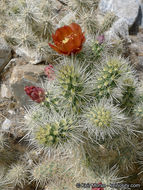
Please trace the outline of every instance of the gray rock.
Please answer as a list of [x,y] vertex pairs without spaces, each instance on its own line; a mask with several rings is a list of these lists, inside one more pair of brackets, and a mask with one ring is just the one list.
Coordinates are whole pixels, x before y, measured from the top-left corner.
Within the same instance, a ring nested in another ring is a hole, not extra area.
[[7,45],[6,41],[2,38],[0,38],[0,74],[4,68],[8,63],[10,60],[12,55],[11,52],[11,48]]
[[8,113],[12,114],[10,115],[15,115],[16,114],[15,111],[11,110],[8,110]]
[[41,55],[36,53],[37,52],[23,47],[19,47],[21,48],[16,48],[16,50],[15,50],[17,55],[20,57],[24,58],[25,61],[29,62],[29,63],[34,65],[38,64],[43,61],[45,61]]
[[45,66],[43,65],[34,65],[26,64],[28,65],[23,65],[14,67],[12,74],[11,73],[10,83],[13,95],[19,103],[22,106],[26,106],[24,105],[30,104],[30,100],[32,100],[26,94],[24,90],[24,87],[27,86],[32,86],[30,85],[38,86],[38,83],[40,83],[40,76],[44,74],[44,71],[43,73]]
[[19,47],[15,49],[16,54],[20,57],[25,57],[26,60],[30,60],[29,59],[31,52],[27,51],[29,50],[23,47]]
[[140,12],[139,17],[139,23],[142,29],[143,27],[143,0],[140,0],[140,10],[139,14]]
[[17,64],[17,60],[20,58],[12,58],[5,67],[5,70],[10,68],[11,67],[16,65]]
[[138,56],[139,63],[139,67],[140,65],[143,69],[143,56]]
[[0,94],[1,98],[11,98],[12,96],[11,91],[8,85],[4,84],[2,84],[0,90]]
[[114,12],[116,16],[118,16],[120,18],[124,18],[126,21],[128,25],[128,26],[132,26],[135,21],[137,16],[138,16],[139,6],[139,0],[100,0],[99,7],[100,10],[104,13],[110,12]]
[[128,25],[125,19],[123,18],[121,18],[117,20],[110,29],[109,31],[105,32],[105,35],[106,39],[110,40],[108,41],[112,40],[110,41],[115,40],[119,40],[121,38],[127,40],[128,42],[132,42],[131,41],[129,36]]
[[4,122],[2,124],[2,130],[5,131],[9,131],[10,128],[12,124],[11,120],[10,120],[6,118]]

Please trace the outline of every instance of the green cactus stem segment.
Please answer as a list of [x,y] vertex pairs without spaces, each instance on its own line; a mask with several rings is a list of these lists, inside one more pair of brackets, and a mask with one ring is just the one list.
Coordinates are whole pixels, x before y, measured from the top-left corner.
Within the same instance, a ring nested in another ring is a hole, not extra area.
[[59,122],[51,123],[50,123],[43,127],[44,126],[40,126],[38,131],[37,131],[35,135],[36,135],[36,140],[41,144],[45,144],[43,145],[48,146],[52,145],[57,144],[62,141],[63,142],[65,142],[67,140],[68,136],[68,132],[73,129],[72,128],[71,125],[67,120],[64,119]]
[[122,95],[123,93],[123,95],[121,103],[121,108],[124,108],[128,111],[132,111],[133,108],[136,102],[135,97],[136,97],[135,94],[136,87],[135,87],[133,79],[127,78],[129,79],[124,80],[123,89]]
[[81,110],[80,109],[80,108],[84,103],[86,101],[89,99],[89,94],[91,93],[91,89],[90,86],[92,85],[88,85],[88,84],[90,77],[89,73],[85,73],[85,71],[80,64],[82,64],[77,62],[78,63],[67,64],[67,63],[60,68],[57,74],[58,84],[59,88],[60,86],[60,91],[61,95],[65,101],[64,100],[64,104],[66,103],[68,107],[70,106],[74,112]]
[[99,108],[97,111],[97,109],[93,107],[91,111],[92,112],[89,112],[88,116],[90,120],[93,124],[93,125],[97,125],[96,126],[101,128],[110,127],[110,122],[111,124],[112,119],[110,111],[103,109],[105,108]]
[[99,99],[103,97],[105,97],[109,98],[112,92],[112,89],[116,87],[117,87],[117,82],[116,84],[117,79],[121,76],[122,72],[122,68],[121,70],[122,64],[121,65],[120,60],[115,59],[112,59],[110,60],[109,60],[103,68],[103,69],[99,74],[97,78],[96,89],[95,88],[96,93],[96,97]]

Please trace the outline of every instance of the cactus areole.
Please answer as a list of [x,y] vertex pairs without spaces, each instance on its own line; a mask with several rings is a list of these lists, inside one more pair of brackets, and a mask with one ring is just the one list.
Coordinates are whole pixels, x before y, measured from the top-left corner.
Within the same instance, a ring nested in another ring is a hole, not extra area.
[[69,55],[72,53],[77,53],[82,49],[82,45],[85,41],[85,38],[84,33],[82,33],[81,27],[77,24],[75,23],[71,23],[73,24],[63,26],[63,27],[57,29],[54,35],[53,33],[52,36],[55,45],[50,44],[49,42],[49,46],[60,54]]

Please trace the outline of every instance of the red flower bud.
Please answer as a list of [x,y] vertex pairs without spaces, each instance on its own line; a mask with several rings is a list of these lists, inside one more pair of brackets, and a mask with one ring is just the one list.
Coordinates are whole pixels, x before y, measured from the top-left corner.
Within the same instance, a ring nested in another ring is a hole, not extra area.
[[54,77],[54,72],[53,67],[54,66],[50,65],[46,67],[45,66],[44,72],[45,70],[45,75],[49,78],[47,79],[52,79],[53,80],[55,76]]
[[43,102],[45,99],[45,93],[44,89],[40,88],[41,87],[30,86],[26,86],[24,89],[24,90],[29,97],[34,101],[38,103]]

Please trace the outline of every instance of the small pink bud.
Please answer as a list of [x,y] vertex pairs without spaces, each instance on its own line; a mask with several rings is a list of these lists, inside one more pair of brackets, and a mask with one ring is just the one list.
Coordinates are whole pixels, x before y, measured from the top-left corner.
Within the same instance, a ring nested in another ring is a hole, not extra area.
[[97,40],[100,45],[105,41],[105,39],[104,35],[101,35],[97,36],[96,40]]
[[47,79],[52,79],[52,81],[55,77],[53,67],[52,65],[47,65],[49,66],[45,67],[44,71],[46,76],[49,78]]
[[43,102],[45,99],[45,93],[44,89],[40,88],[41,87],[30,86],[26,86],[24,89],[24,90],[29,97],[34,101],[38,103]]

